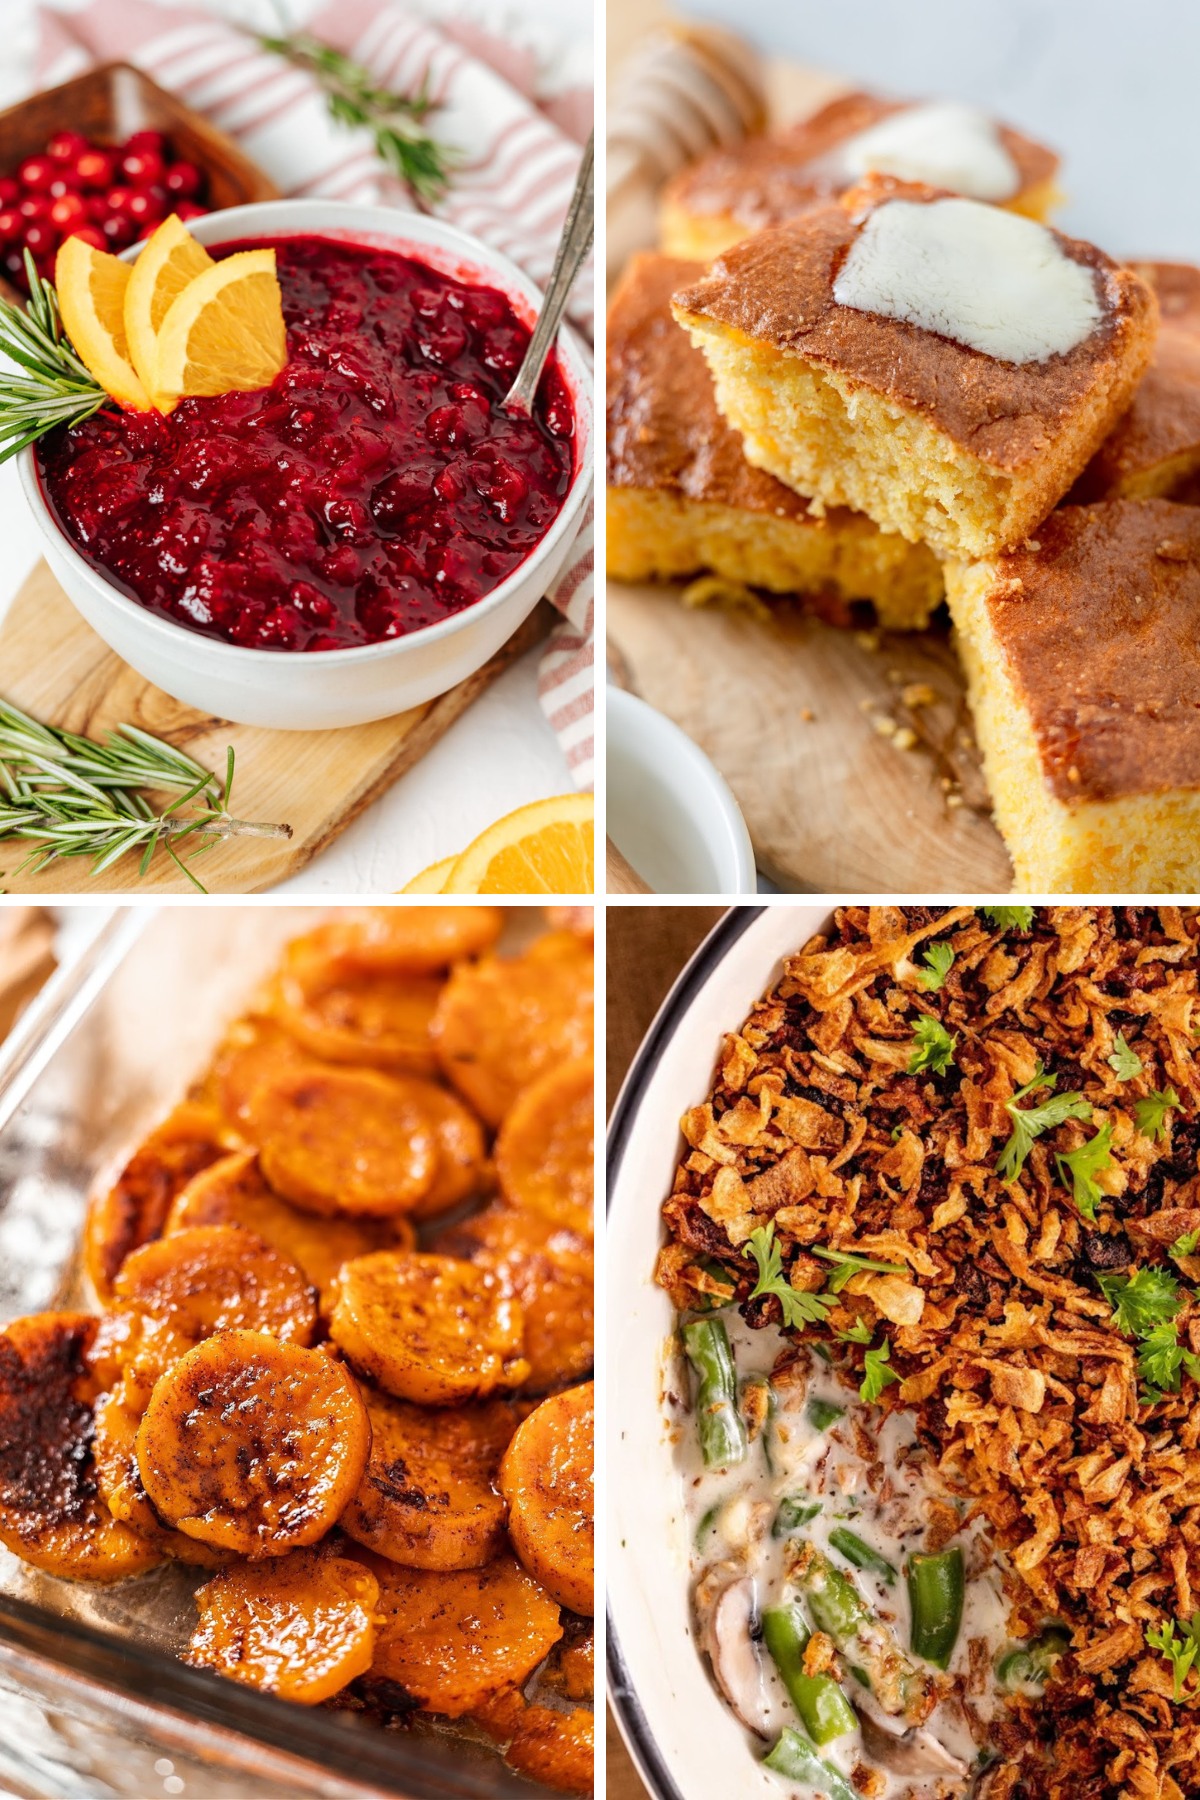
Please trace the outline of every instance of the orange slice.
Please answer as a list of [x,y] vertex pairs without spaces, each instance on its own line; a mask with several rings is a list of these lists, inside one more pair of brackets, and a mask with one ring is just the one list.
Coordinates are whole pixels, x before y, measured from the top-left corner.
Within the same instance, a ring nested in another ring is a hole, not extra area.
[[180,397],[251,390],[268,386],[287,363],[287,347],[280,289],[275,270],[275,251],[268,249],[234,253],[192,279],[167,309],[157,337],[155,397],[162,410],[169,411]]
[[131,274],[130,267],[115,256],[97,249],[78,236],[67,237],[56,257],[55,282],[63,325],[75,351],[95,379],[126,409],[148,410],[151,402],[131,360],[124,320],[124,301]]
[[418,893],[441,893],[446,891],[445,883],[455,865],[457,859],[452,856],[429,866],[409,881],[399,892],[403,894]]
[[594,800],[590,794],[567,794],[528,804],[500,819],[474,840],[455,862],[442,890],[447,893],[528,894],[534,893],[589,894],[594,890]]
[[157,337],[170,306],[192,280],[214,266],[212,258],[192,236],[177,215],[172,215],[161,223],[143,247],[132,269],[124,296],[124,321],[130,359],[146,391],[154,397],[156,377]]

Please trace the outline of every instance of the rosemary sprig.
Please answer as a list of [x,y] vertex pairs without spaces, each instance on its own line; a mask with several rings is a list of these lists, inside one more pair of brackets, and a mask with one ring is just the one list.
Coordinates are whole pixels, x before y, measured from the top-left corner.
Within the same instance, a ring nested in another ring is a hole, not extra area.
[[[139,876],[145,876],[156,849],[161,848],[199,892],[207,892],[176,847],[193,838],[192,857],[229,837],[291,838],[291,826],[248,823],[228,813],[234,770],[234,750],[229,747],[224,781],[180,750],[131,725],[121,724],[103,743],[43,725],[0,700],[0,844],[17,838],[38,844],[19,867],[37,872],[59,858],[92,857],[92,874],[100,874],[127,854],[140,854]],[[156,810],[141,790],[178,796],[162,810]]]
[[64,333],[55,288],[40,277],[28,250],[23,254],[31,296],[25,309],[0,299],[0,352],[25,372],[20,374],[0,367],[0,464],[56,426],[78,424],[102,408],[110,398],[76,355]]
[[423,126],[434,104],[424,90],[410,98],[377,86],[368,69],[310,34],[299,32],[281,36],[255,35],[259,46],[312,76],[324,92],[331,117],[342,125],[369,129],[379,158],[426,203],[436,202],[446,190],[456,153],[430,136]]

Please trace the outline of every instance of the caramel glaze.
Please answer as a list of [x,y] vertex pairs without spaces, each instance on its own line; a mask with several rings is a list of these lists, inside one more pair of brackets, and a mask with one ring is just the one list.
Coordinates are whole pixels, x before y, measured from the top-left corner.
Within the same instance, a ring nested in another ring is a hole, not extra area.
[[815,365],[836,371],[904,408],[921,413],[975,457],[999,471],[1015,473],[1045,457],[1072,414],[1087,402],[1105,366],[1120,364],[1156,322],[1157,306],[1152,289],[1131,270],[1121,268],[1094,246],[1052,232],[1063,254],[1092,271],[1104,319],[1082,343],[1041,363],[1011,364],[904,321],[841,306],[833,297],[833,282],[856,236],[874,208],[896,197],[925,204],[946,196],[939,190],[877,176],[840,198],[814,207],[801,217],[732,246],[704,276],[674,295],[675,317],[722,327]]
[[1140,384],[1130,408],[1089,464],[1069,498],[1080,501],[1103,498],[1120,483],[1174,457],[1200,452],[1200,269],[1187,264],[1139,263],[1131,266],[1154,288],[1160,307],[1160,330],[1152,364]]
[[[814,202],[835,194],[840,184],[819,163],[845,141],[913,103],[880,98],[863,92],[851,92],[833,100],[806,119],[780,132],[750,137],[737,144],[716,149],[680,173],[666,190],[667,202],[699,216],[725,215],[753,230],[790,220]],[[1018,169],[1019,185],[1015,198],[1053,179],[1059,159],[1048,149],[999,124],[998,138]]]
[[609,486],[673,491],[689,499],[788,518],[807,519],[810,502],[768,474],[746,463],[740,436],[718,412],[707,362],[672,316],[670,301],[675,290],[703,276],[703,264],[644,252],[632,258],[616,290],[608,316],[607,359],[607,477]]
[[1120,500],[1087,507],[1062,507],[1039,528],[1037,551],[1024,549],[994,560],[995,579],[985,604],[993,630],[1019,699],[1028,711],[1047,785],[1055,797],[1068,805],[1200,786],[1200,510],[1161,500]]
[[90,1520],[97,1506],[92,1458],[94,1385],[87,1369],[87,1354],[96,1331],[96,1318],[64,1312],[38,1322],[38,1330],[26,1329],[19,1340],[0,1333],[0,1506],[22,1536],[35,1540],[49,1527]]

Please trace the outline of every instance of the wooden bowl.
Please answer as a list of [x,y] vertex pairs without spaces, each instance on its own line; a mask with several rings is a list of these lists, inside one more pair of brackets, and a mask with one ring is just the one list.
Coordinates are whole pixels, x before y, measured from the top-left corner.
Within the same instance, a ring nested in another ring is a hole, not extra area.
[[[43,153],[48,139],[57,131],[70,128],[103,145],[117,145],[138,129],[163,131],[176,158],[192,162],[205,176],[208,208],[214,210],[281,197],[279,188],[251,162],[231,139],[132,65],[110,62],[61,85],[34,94],[0,114],[0,175],[11,174],[25,157]],[[22,304],[25,297],[0,275],[0,294]]]

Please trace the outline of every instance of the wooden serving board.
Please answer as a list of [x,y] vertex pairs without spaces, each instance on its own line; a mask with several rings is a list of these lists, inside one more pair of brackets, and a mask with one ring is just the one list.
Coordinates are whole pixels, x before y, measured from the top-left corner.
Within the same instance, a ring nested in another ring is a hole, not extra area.
[[[683,606],[676,586],[608,584],[609,657],[617,680],[670,717],[703,748],[731,786],[742,808],[762,873],[786,891],[843,893],[1008,892],[1012,885],[1011,864],[992,822],[966,706],[961,674],[945,629],[916,634],[858,633],[827,626],[790,601],[773,602],[768,620],[738,611]],[[918,742],[906,751],[881,732],[876,721],[914,732]],[[933,704],[905,704],[905,689],[932,689]]]
[[[231,724],[193,711],[149,683],[114,654],[78,615],[45,565],[39,562],[0,626],[0,694],[44,723],[96,738],[123,722],[136,725],[183,748],[205,767],[223,774],[229,744],[237,756],[231,810],[241,819],[292,826],[291,839],[233,838],[212,847],[195,864],[196,873],[210,893],[262,892],[297,872],[418,760],[505,668],[546,634],[553,617],[544,601],[490,662],[447,694],[394,717],[362,726],[319,732],[274,731]],[[147,875],[139,880],[136,857],[127,858],[94,879],[84,858],[55,862],[43,874],[15,873],[32,845],[0,845],[0,883],[9,893],[195,893],[168,857],[158,852]]]

